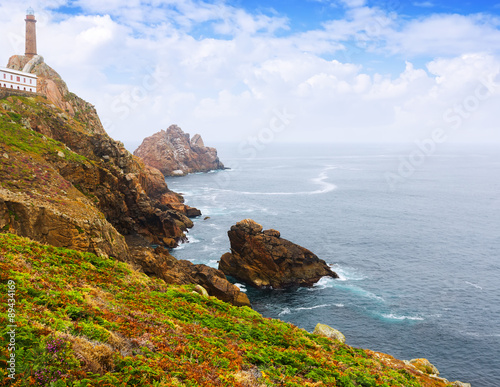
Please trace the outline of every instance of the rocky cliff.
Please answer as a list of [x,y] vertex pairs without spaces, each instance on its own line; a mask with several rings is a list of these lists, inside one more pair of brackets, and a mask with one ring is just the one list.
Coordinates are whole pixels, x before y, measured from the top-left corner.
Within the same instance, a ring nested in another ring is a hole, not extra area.
[[[145,164],[126,150],[121,143],[113,140],[105,132],[95,111],[91,105],[70,93],[58,74],[39,58],[30,64],[23,56],[15,56],[8,62],[11,68],[31,67],[31,71],[38,74],[41,87],[37,95],[6,91],[0,92],[0,229],[59,247],[65,247],[111,257],[134,264],[142,270],[151,271],[151,262],[144,268],[142,259],[135,252],[152,244],[173,248],[184,240],[186,230],[194,225],[189,217],[200,215],[199,211],[184,204],[181,196],[169,190],[161,172]],[[155,268],[157,276],[175,283],[186,283],[187,279],[169,273],[179,271],[175,259],[164,250],[171,264]],[[240,296],[224,278],[228,293],[226,300],[234,301]],[[189,279],[207,285],[208,281],[192,274]],[[222,279],[212,276],[220,289]],[[247,299],[239,304],[249,304]]]
[[262,231],[262,226],[251,219],[246,219],[232,226],[228,233],[232,252],[223,255],[219,263],[219,269],[228,275],[258,288],[283,288],[295,286],[311,286],[324,276],[338,278],[337,274],[330,269],[327,264],[310,251],[281,237],[279,231],[270,229]]
[[146,164],[156,168],[162,172],[165,176],[176,176],[196,172],[206,172],[212,170],[224,169],[224,165],[220,162],[215,148],[205,147],[202,139],[199,134],[194,135],[191,139],[189,134],[183,132],[177,125],[172,125],[165,131],[163,130],[149,137],[145,138],[140,146],[134,151],[134,155],[140,157]]
[[79,121],[85,128],[87,132],[105,135],[106,133],[102,125],[94,106],[70,92],[65,82],[57,72],[45,63],[43,57],[37,55],[31,58],[21,55],[15,55],[10,58],[7,67],[16,70],[32,73],[38,76],[37,85],[38,94],[44,95],[50,102],[73,118]]

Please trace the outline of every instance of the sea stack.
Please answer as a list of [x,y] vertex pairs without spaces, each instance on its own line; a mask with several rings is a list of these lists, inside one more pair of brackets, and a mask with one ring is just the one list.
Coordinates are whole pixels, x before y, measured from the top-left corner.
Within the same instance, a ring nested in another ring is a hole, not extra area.
[[245,219],[232,226],[228,232],[231,248],[231,253],[227,253],[222,256],[218,268],[227,275],[258,288],[268,288],[279,289],[297,286],[311,286],[325,276],[338,279],[338,275],[329,268],[326,262],[320,259],[313,253],[307,249],[282,238],[278,230],[263,230],[261,225],[250,219]]
[[224,165],[219,161],[216,148],[206,147],[200,135],[196,133],[191,139],[189,134],[182,131],[182,129],[175,125],[171,125],[166,131],[162,130],[144,139],[141,145],[134,151],[134,155],[139,157],[148,165],[158,169],[166,176],[180,176],[196,172],[205,172],[224,169]]

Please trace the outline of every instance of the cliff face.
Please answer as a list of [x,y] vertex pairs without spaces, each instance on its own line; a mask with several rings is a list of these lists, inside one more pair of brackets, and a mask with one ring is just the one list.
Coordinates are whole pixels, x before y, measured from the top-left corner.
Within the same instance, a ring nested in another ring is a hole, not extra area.
[[195,172],[207,172],[211,170],[215,170],[224,169],[224,165],[220,162],[215,148],[205,147],[201,137],[198,133],[190,139],[190,135],[183,132],[177,125],[172,125],[165,131],[163,130],[151,136],[144,139],[142,144],[134,151],[134,155],[140,157],[146,164],[156,168],[162,172],[165,176],[170,176],[183,175]]
[[[160,172],[155,174],[139,160],[135,158],[118,143],[105,134],[90,134],[85,126],[41,97],[26,98],[20,97],[9,97],[0,104],[0,113],[3,119],[3,133],[4,139],[2,149],[9,159],[34,160],[32,166],[26,166],[26,171],[36,168],[43,170],[52,169],[54,178],[45,184],[58,179],[65,181],[74,188],[83,196],[91,200],[91,203],[118,232],[125,235],[139,234],[148,243],[171,245],[182,240],[184,231],[193,224],[187,217],[160,204],[161,197],[166,194],[169,198],[173,196],[163,179],[159,180]],[[30,180],[28,176],[22,176],[24,187],[31,191],[38,180]],[[63,194],[54,187],[52,195]],[[3,179],[10,178],[8,173]]]
[[[136,254],[151,244],[173,248],[185,238],[185,233],[194,223],[187,217],[201,214],[198,210],[184,205],[181,196],[169,190],[161,172],[145,164],[126,150],[121,143],[113,140],[106,134],[92,105],[69,93],[65,84],[54,70],[40,60],[28,63],[33,72],[38,72],[41,87],[38,95],[0,90],[0,229],[55,246],[90,252],[103,256],[111,256],[119,260],[132,263],[145,272],[154,272],[157,277],[168,279],[173,283],[186,283],[187,278],[208,287],[209,280],[193,275],[183,278],[175,275],[182,265],[164,249],[163,257],[167,257],[171,265],[161,265],[161,256],[147,263]],[[212,276],[215,282],[223,281],[227,291],[234,293],[227,300],[234,303],[240,296],[227,280]],[[11,57],[9,67],[26,69],[26,57]],[[195,267],[192,272],[203,272],[203,268]]]
[[43,61],[43,57],[37,55],[31,59],[22,55],[15,55],[10,58],[7,67],[11,69],[32,73],[38,75],[38,93],[44,95],[49,101],[71,117],[79,121],[89,133],[106,134],[94,106],[70,92],[66,84],[57,72],[54,70]]

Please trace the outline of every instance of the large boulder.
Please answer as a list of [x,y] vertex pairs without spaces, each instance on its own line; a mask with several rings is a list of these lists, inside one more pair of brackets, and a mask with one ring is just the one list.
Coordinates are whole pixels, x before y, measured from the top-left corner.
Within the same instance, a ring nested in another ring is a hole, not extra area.
[[200,135],[196,134],[191,140],[189,134],[184,132],[177,125],[172,125],[166,131],[162,130],[144,139],[141,145],[134,151],[134,155],[139,157],[148,165],[158,169],[166,176],[181,176],[189,173],[198,172],[207,172],[211,170],[215,170],[224,169],[224,165],[220,162],[215,148],[206,147]]
[[318,323],[315,328],[313,332],[313,334],[314,334],[337,340],[343,343],[345,343],[345,337],[340,331],[325,324]]
[[325,276],[338,278],[337,274],[330,269],[326,263],[310,251],[281,237],[279,232],[275,230],[268,230],[262,231],[262,226],[251,219],[247,219],[236,223],[228,232],[232,252],[223,255],[219,263],[219,269],[226,274],[246,283],[258,288],[272,288],[276,289],[297,286],[311,286]]

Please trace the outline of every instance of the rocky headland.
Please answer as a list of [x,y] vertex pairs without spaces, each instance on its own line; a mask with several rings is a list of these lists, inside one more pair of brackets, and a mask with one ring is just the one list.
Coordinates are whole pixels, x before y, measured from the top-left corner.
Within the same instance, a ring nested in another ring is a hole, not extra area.
[[226,253],[220,258],[219,269],[227,275],[258,288],[271,288],[278,289],[297,286],[311,286],[325,276],[338,278],[337,274],[331,270],[325,262],[317,257],[314,253],[281,237],[279,231],[271,229],[263,231],[263,226],[250,219],[246,219],[232,226],[228,233],[232,253]]
[[182,131],[182,129],[175,125],[171,125],[166,131],[162,130],[144,139],[141,145],[134,151],[134,155],[141,158],[145,164],[158,169],[166,176],[180,176],[190,173],[224,169],[224,165],[219,160],[216,149],[211,147],[206,147],[200,135],[196,133],[191,139],[189,134]]
[[[0,228],[5,232],[10,232],[58,247],[63,247],[110,257],[133,264],[139,269],[171,283],[197,283],[206,287],[209,293],[240,305],[249,305],[248,298],[215,269],[178,261],[165,249],[175,247],[186,239],[186,234],[193,225],[191,218],[201,215],[200,211],[184,204],[182,196],[169,190],[162,173],[128,152],[121,143],[110,138],[105,131],[94,107],[70,92],[60,76],[38,56],[32,59],[22,56],[13,56],[7,67],[37,74],[40,88],[38,94],[13,92],[6,89],[0,91]],[[162,246],[161,254],[152,249],[150,245]],[[143,260],[145,254],[151,259]]]

